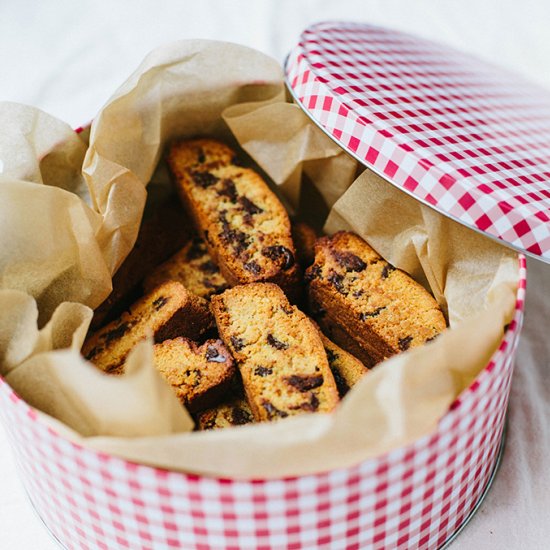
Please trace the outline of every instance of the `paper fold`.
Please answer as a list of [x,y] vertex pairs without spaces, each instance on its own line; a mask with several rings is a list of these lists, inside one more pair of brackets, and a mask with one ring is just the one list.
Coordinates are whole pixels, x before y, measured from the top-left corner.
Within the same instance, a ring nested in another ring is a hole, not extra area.
[[[0,373],[28,403],[41,411],[40,420],[79,444],[131,460],[166,468],[233,478],[269,478],[298,475],[347,466],[405,444],[431,432],[452,404],[488,363],[513,315],[518,278],[517,255],[429,209],[361,167],[317,128],[297,106],[286,102],[281,70],[275,61],[246,47],[206,41],[179,42],[152,53],[95,117],[88,146],[62,123],[30,107],[3,104],[0,113],[14,139],[0,139],[0,159],[7,168],[0,180]],[[132,352],[124,377],[105,376],[77,354],[94,308],[109,294],[112,275],[133,246],[144,208],[154,208],[154,196],[170,192],[162,153],[167,143],[176,137],[214,136],[242,149],[271,178],[291,209],[330,233],[344,228],[357,232],[386,258],[431,290],[449,317],[450,329],[428,345],[396,356],[373,369],[346,397],[333,415],[312,414],[280,421],[211,432],[192,432],[192,420],[151,365],[151,342],[142,343]]]

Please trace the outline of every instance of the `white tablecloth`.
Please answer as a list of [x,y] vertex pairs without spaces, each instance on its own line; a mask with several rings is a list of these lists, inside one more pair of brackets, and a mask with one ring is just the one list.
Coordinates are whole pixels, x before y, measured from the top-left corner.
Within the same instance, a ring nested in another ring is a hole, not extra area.
[[[203,0],[119,1],[95,0],[34,2],[30,0],[0,3],[0,100],[9,100],[37,106],[75,126],[89,121],[113,91],[134,69],[149,50],[168,41],[185,38],[208,38],[239,42],[268,53],[282,61],[304,27],[315,21],[331,19],[367,21],[405,30],[453,45],[520,72],[550,88],[550,4],[544,0],[460,0],[253,0]],[[507,444],[502,466],[492,489],[477,515],[453,545],[454,549],[487,548],[550,548],[550,467],[550,292],[550,268],[530,260],[526,320],[512,387]],[[0,548],[10,550],[47,550],[57,548],[33,513],[21,486],[4,431],[0,429]]]

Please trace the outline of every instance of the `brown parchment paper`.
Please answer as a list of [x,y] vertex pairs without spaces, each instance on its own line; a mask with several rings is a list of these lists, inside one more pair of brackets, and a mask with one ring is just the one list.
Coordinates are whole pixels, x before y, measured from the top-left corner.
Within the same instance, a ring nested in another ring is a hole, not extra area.
[[[286,103],[281,68],[270,58],[241,46],[205,41],[180,42],[153,52],[105,105],[92,124],[89,147],[65,125],[32,108],[9,104],[0,106],[0,117],[17,140],[0,140],[4,171],[0,179],[0,229],[0,373],[27,402],[41,411],[40,418],[72,441],[138,462],[184,471],[239,478],[269,478],[304,474],[347,466],[408,443],[432,430],[451,404],[487,364],[513,314],[518,276],[518,259],[513,253],[424,207],[368,170],[362,171],[344,152],[310,122],[297,106]],[[396,356],[377,366],[356,385],[333,414],[315,414],[212,432],[193,432],[190,418],[152,366],[152,343],[147,340],[133,350],[122,377],[107,377],[81,358],[78,352],[90,321],[91,311],[109,292],[111,276],[133,245],[147,196],[147,184],[163,186],[166,179],[161,154],[166,143],[175,136],[213,135],[243,148],[274,181],[292,209],[304,211],[303,194],[312,185],[330,213],[325,221],[320,209],[313,212],[328,233],[347,228],[360,234],[391,262],[404,269],[431,290],[448,315],[451,327],[431,344]]]

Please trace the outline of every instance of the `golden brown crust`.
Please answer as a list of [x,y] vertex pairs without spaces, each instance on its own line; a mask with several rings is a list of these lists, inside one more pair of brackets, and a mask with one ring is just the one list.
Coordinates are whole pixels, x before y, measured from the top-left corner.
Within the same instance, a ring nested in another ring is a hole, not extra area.
[[[205,241],[212,258],[230,285],[267,281],[276,283],[293,297],[299,293],[300,276],[291,235],[290,223],[286,210],[262,178],[254,170],[227,163],[228,154],[221,156],[218,162],[213,161],[197,164],[188,164],[183,159],[195,158],[188,150],[195,149],[196,141],[174,143],[169,151],[168,162],[182,202],[191,214]],[[211,140],[212,148],[223,145]]]
[[197,339],[213,325],[208,302],[192,294],[178,282],[168,282],[156,288],[132,305],[128,311],[86,339],[82,349],[82,354],[104,372],[121,373],[126,356],[138,342],[150,335],[158,342],[179,336]]
[[353,233],[340,232],[331,237],[324,237],[318,240],[315,249],[315,261],[305,274],[309,284],[308,294],[311,312],[325,333],[339,345],[354,355],[369,367],[392,355],[423,344],[432,339],[446,328],[446,321],[436,301],[426,290],[407,275],[384,260],[362,239]]
[[169,259],[158,267],[143,281],[143,290],[148,291],[162,283],[171,280],[181,282],[190,292],[208,300],[213,295],[225,291],[229,286],[218,267],[213,261],[206,247],[204,240],[199,237],[194,237],[179,251]]
[[152,216],[142,222],[134,247],[112,278],[113,290],[104,302],[95,310],[91,326],[93,332],[105,323],[120,315],[135,299],[142,280],[155,266],[164,261],[172,254],[183,246],[190,239],[191,227],[190,220],[184,214],[179,204],[172,199],[162,204]]
[[229,388],[236,371],[233,359],[221,340],[208,340],[201,346],[188,339],[180,337],[174,339],[166,340],[154,346],[154,365],[166,381],[170,384],[181,403],[191,412],[196,412],[215,405],[222,398]]
[[259,421],[272,420],[306,412],[328,412],[334,409],[338,402],[338,392],[327,359],[319,333],[313,322],[294,306],[290,305],[282,290],[276,285],[269,283],[253,283],[238,286],[212,298],[212,308],[221,338],[232,353],[241,374],[246,395],[255,420]]

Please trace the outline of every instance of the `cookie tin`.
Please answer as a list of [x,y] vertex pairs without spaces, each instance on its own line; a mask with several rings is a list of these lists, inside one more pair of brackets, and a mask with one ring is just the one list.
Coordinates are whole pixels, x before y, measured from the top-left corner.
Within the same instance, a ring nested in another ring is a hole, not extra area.
[[[0,411],[19,466],[22,481],[36,511],[56,539],[67,548],[114,550],[183,548],[200,550],[337,549],[438,549],[447,543],[475,511],[494,473],[502,442],[511,377],[523,316],[527,265],[524,255],[518,256],[520,276],[514,317],[486,368],[457,400],[432,433],[408,445],[351,467],[304,476],[275,479],[236,480],[175,472],[137,464],[74,444],[44,424],[36,413],[0,377]],[[399,57],[389,46],[405,39],[400,35],[372,27],[324,23],[305,31],[299,46],[290,54],[287,64],[288,81],[299,104],[351,153],[373,160],[372,167],[389,178],[389,173],[400,174],[393,182],[412,193],[410,177],[414,177],[425,196],[418,196],[430,204],[429,194],[445,205],[454,195],[426,186],[419,170],[433,175],[433,155],[423,161],[407,155],[406,142],[396,145],[387,140],[363,142],[367,135],[378,140],[377,131],[367,131],[367,119],[358,122],[325,93],[323,78],[318,80],[304,53],[304,43],[323,39],[322,47],[330,49],[326,36],[336,44],[331,48],[342,55],[341,67],[350,67],[336,77],[343,89],[347,86],[345,73],[355,74],[354,56],[369,49],[379,51],[379,64]],[[378,79],[387,79],[389,67],[374,63],[372,68],[362,72]],[[419,75],[400,66],[392,78],[400,77],[411,86]],[[409,92],[403,95],[407,111],[416,100]],[[415,50],[411,42],[402,48],[406,55]],[[390,118],[399,110],[399,105],[385,111]],[[357,32],[366,33],[370,41],[367,45]],[[443,55],[438,46],[430,45],[438,55]],[[416,48],[424,52],[427,47],[423,42]],[[414,139],[414,128],[408,132],[408,139]],[[445,64],[431,72],[445,71]],[[388,125],[380,130],[390,132]]]

